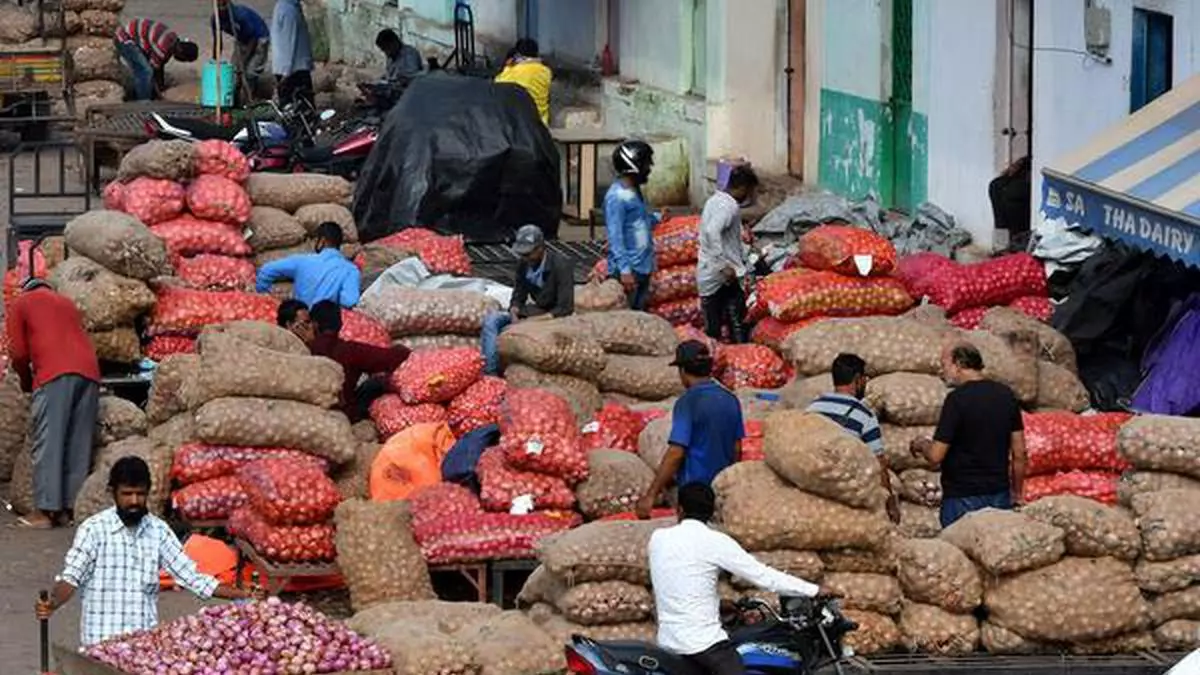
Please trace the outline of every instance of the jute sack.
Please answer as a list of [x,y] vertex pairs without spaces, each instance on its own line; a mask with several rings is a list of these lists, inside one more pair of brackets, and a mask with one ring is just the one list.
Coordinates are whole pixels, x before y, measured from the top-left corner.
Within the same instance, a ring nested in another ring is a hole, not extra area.
[[1163,561],[1194,554],[1200,553],[1200,520],[1195,517],[1200,511],[1200,492],[1188,490],[1168,490],[1138,495],[1132,499],[1132,508],[1137,517],[1137,525],[1141,533],[1144,556],[1149,561]]
[[8,4],[0,5],[0,42],[11,44],[19,44],[24,43],[35,38],[37,34],[37,19],[29,8]]
[[159,424],[180,413],[186,412],[195,406],[191,393],[199,374],[200,356],[195,354],[176,354],[165,357],[158,365],[149,392],[146,407],[146,416],[149,424]]
[[148,280],[168,272],[169,268],[166,245],[143,224],[131,216],[113,211],[88,211],[67,223],[64,235],[69,249],[94,261],[110,271],[133,279]]
[[929,539],[938,537],[942,529],[940,523],[939,510],[935,508],[925,507],[901,501],[900,506],[901,515],[899,527],[899,532],[903,537],[910,538]]
[[514,324],[502,333],[498,341],[499,352],[504,364],[522,364],[542,372],[575,376],[590,381],[595,382],[605,368],[608,359],[598,341],[580,325],[560,319],[524,321]]
[[1164,593],[1181,590],[1200,582],[1200,555],[1190,555],[1163,562],[1155,562],[1143,560],[1139,561],[1135,568],[1135,575],[1139,587],[1144,591],[1152,593]]
[[124,364],[132,364],[138,362],[142,357],[140,340],[133,326],[120,326],[110,330],[98,331],[92,331],[88,333],[98,360]]
[[661,317],[644,312],[622,309],[606,312],[598,316],[580,315],[570,317],[569,322],[580,326],[599,342],[605,352],[637,356],[672,356],[678,339],[670,323]]
[[322,408],[331,408],[338,403],[344,379],[342,365],[325,357],[292,355],[261,347],[249,341],[224,333],[204,333],[198,342],[201,359],[199,374],[199,393],[203,396],[195,402],[201,404],[218,398],[238,396],[272,398],[307,403]]
[[1098,640],[1068,644],[1067,649],[1069,653],[1077,655],[1095,655],[1134,654],[1151,650],[1155,648],[1153,634],[1145,629]]
[[403,619],[380,627],[376,632],[366,634],[389,651],[393,655],[391,672],[397,675],[426,675],[433,672],[442,675],[478,675],[480,668],[475,662],[470,647],[463,639],[442,632],[434,625],[422,625]]
[[342,230],[345,242],[359,242],[357,229],[353,215],[348,208],[340,204],[311,204],[302,207],[295,212],[295,217],[309,235],[315,235],[319,226],[327,222],[332,222],[338,225]]
[[366,441],[360,440],[356,448],[355,457],[345,464],[337,468],[332,476],[343,499],[369,499],[369,477],[372,465],[382,447],[378,441]]
[[11,477],[16,456],[24,449],[30,414],[30,403],[28,397],[21,391],[19,379],[15,373],[10,370],[0,372],[0,481],[8,481]]
[[1031,331],[1036,335],[1040,350],[1040,358],[1063,367],[1072,373],[1076,372],[1076,355],[1069,339],[1053,328],[1017,310],[1007,307],[994,307],[986,313],[980,323],[980,329],[1005,337],[1022,332]]
[[841,596],[843,606],[848,609],[854,609],[873,612],[893,616],[900,613],[903,597],[899,583],[895,577],[886,575],[833,572],[826,574],[823,579],[823,585]]
[[885,544],[877,550],[847,549],[821,551],[818,556],[827,572],[836,572],[885,575],[890,576],[895,576],[898,568],[898,560],[896,556],[895,545],[898,541],[897,537],[889,536]]
[[1083,412],[1091,406],[1090,395],[1086,387],[1076,375],[1062,366],[1045,361],[1038,361],[1038,394],[1036,404],[1038,408]]
[[[751,553],[758,561],[772,568],[813,583],[819,582],[824,575],[825,567],[821,557],[810,551],[782,550],[758,551]],[[744,590],[756,587],[749,581],[734,575],[729,582],[736,589]]]
[[195,428],[195,419],[193,413],[188,411],[173,416],[164,422],[151,428],[148,433],[148,437],[157,444],[170,448],[177,448],[185,444],[198,440]]
[[657,628],[654,622],[650,621],[606,625],[584,626],[568,621],[547,604],[538,604],[531,608],[527,614],[541,630],[557,644],[564,645],[571,644],[573,635],[586,635],[593,639],[604,641],[634,641],[654,643],[657,633]]
[[960,614],[969,613],[981,604],[983,593],[982,581],[976,567],[964,553],[952,544],[936,539],[908,539],[897,543],[896,549],[899,560],[899,582],[905,596],[913,601],[939,607],[949,612]]
[[911,445],[914,440],[921,439],[932,439],[935,432],[935,426],[896,426],[882,423],[881,428],[883,444],[889,467],[894,471],[903,472],[909,469],[929,469],[931,465],[922,457],[915,457],[911,451]]
[[574,303],[576,312],[581,314],[596,312],[609,312],[627,307],[628,303],[626,295],[618,280],[609,279],[602,282],[590,282],[584,285],[575,285],[574,290]]
[[1152,625],[1160,625],[1169,621],[1179,619],[1200,620],[1200,586],[1191,586],[1185,589],[1164,594],[1155,597],[1150,600],[1150,617]]
[[603,397],[594,383],[570,375],[548,374],[520,364],[515,364],[505,369],[505,379],[513,389],[530,388],[543,389],[556,394],[563,398],[570,404],[578,422],[583,423],[589,420],[603,405]]
[[901,612],[899,626],[905,648],[911,652],[945,655],[964,655],[973,653],[979,644],[980,636],[979,621],[971,614],[954,614],[932,605],[908,602]]
[[425,290],[388,286],[380,292],[367,294],[357,307],[359,311],[383,323],[393,338],[417,335],[437,335],[452,334],[477,336],[480,332],[484,316],[490,311],[498,311],[500,307],[497,301],[482,293],[462,290]]
[[407,336],[393,341],[393,346],[403,346],[413,351],[418,351],[424,349],[444,349],[462,347],[469,347],[480,348],[480,338],[476,336],[445,334],[443,335],[429,335]]
[[83,45],[73,51],[73,61],[75,77],[80,81],[99,80],[121,81],[126,77],[120,63],[115,46],[111,43],[104,45]]
[[[256,268],[260,268],[270,263],[290,257],[298,255],[310,254],[314,250],[309,242],[302,242],[294,245],[270,249],[266,249],[255,253],[253,261]],[[273,287],[281,286],[288,282],[277,282]]]
[[520,611],[506,611],[497,615],[479,620],[455,632],[455,636],[463,640],[470,646],[474,663],[479,666],[481,675],[524,675],[528,673],[555,673],[564,671],[566,667],[565,656],[560,644],[549,636]]
[[857,610],[845,610],[846,618],[858,624],[858,628],[845,636],[843,644],[857,655],[863,656],[883,653],[891,651],[901,644],[902,637],[901,632],[891,617],[872,612]]
[[671,414],[650,421],[639,434],[638,445],[638,453],[642,460],[653,470],[657,471],[668,448],[668,441],[672,424]]
[[59,293],[71,299],[82,315],[85,330],[100,331],[131,325],[137,317],[148,312],[154,307],[156,300],[154,293],[141,281],[120,276],[109,271],[97,263],[82,256],[72,256],[57,266],[51,275],[49,281]]
[[1175,620],[1166,623],[1154,629],[1153,633],[1155,644],[1160,651],[1192,651],[1200,641],[1200,621],[1184,620]]
[[540,603],[553,604],[566,589],[565,583],[546,569],[544,565],[539,565],[528,577],[517,597],[516,602],[518,607],[531,607]]
[[810,376],[827,372],[836,356],[844,352],[855,353],[865,360],[869,375],[874,376],[895,372],[940,373],[942,334],[935,328],[907,319],[891,317],[870,317],[855,319],[833,319],[820,321],[799,330],[784,341],[783,356],[795,365],[799,376]]
[[1068,557],[1048,566],[1002,578],[986,590],[984,600],[989,612],[988,620],[1031,640],[1053,642],[1071,642],[1097,640],[1143,629],[1148,625],[1149,609],[1137,586],[1130,565],[1111,558],[1082,558]]
[[118,180],[125,184],[136,178],[144,177],[183,182],[192,177],[195,163],[195,153],[194,144],[181,140],[164,141],[152,140],[134,148],[123,155],[118,171]]
[[935,507],[940,505],[942,501],[942,491],[939,473],[923,469],[910,469],[899,474],[899,483],[892,482],[893,488],[903,500],[916,504],[929,507]]
[[654,615],[654,595],[644,586],[622,581],[608,581],[579,584],[565,589],[556,599],[555,604],[560,613],[569,621],[583,625],[617,624],[650,620]]
[[427,566],[413,535],[406,501],[372,502],[352,498],[338,505],[334,519],[337,528],[335,538],[339,567],[350,592],[352,606],[357,611],[378,603],[393,601],[429,600],[435,597]]
[[11,476],[7,497],[12,510],[19,515],[28,515],[35,509],[33,488],[33,450],[31,437],[24,435],[21,446],[13,454]]
[[492,604],[473,602],[450,602],[438,600],[420,600],[416,601],[394,601],[379,603],[357,612],[345,622],[349,628],[365,636],[370,636],[386,626],[399,622],[418,623],[445,634],[452,634],[481,619],[498,615],[502,609]]
[[1164,471],[1200,478],[1200,445],[1195,442],[1200,436],[1200,419],[1158,415],[1140,415],[1123,424],[1118,433],[1117,443],[1119,453],[1140,470]]
[[96,447],[106,446],[133,436],[144,436],[148,429],[148,422],[145,414],[134,402],[114,396],[107,395],[99,397],[96,424],[96,429],[93,441]]
[[310,350],[298,336],[288,330],[267,322],[242,320],[221,324],[205,326],[200,337],[215,335],[246,341],[259,347],[284,354],[306,356],[310,355]]
[[1011,388],[1019,400],[1024,403],[1032,403],[1036,401],[1038,393],[1038,361],[1036,355],[1036,346],[1027,346],[1031,336],[1019,334],[1014,336],[1003,337],[984,331],[964,331],[962,341],[972,345],[978,349],[983,357],[985,377],[1005,384]]
[[632,511],[640,497],[648,490],[654,479],[654,472],[635,454],[617,450],[599,449],[588,452],[588,477],[576,487],[575,492],[580,511],[589,519],[597,519],[607,516]]
[[327,458],[337,465],[353,459],[357,445],[348,420],[341,412],[328,411],[305,403],[257,398],[219,398],[204,404],[195,412],[195,434],[208,444],[282,447],[302,450]]
[[279,209],[266,206],[253,206],[250,219],[246,226],[248,233],[246,239],[256,253],[276,249],[297,246],[307,238],[308,232],[296,217]]
[[780,391],[780,396],[783,408],[798,410],[806,410],[812,402],[822,395],[833,391],[832,377],[827,373],[803,378],[796,378],[784,386]]
[[857,509],[801,491],[777,476],[765,463],[751,461],[733,465],[718,475],[713,487],[717,495],[717,509],[719,520],[725,531],[750,550],[794,549],[799,550],[824,550],[848,548],[873,549],[883,545],[890,525],[883,512]]
[[1044,497],[1023,508],[1022,513],[1040,522],[1060,528],[1065,533],[1064,542],[1067,555],[1082,557],[1111,557],[1128,561],[1136,560],[1140,554],[1141,542],[1139,531],[1132,516],[1124,510],[1081,497],[1070,495]]
[[312,173],[290,174],[252,173],[244,184],[253,204],[277,208],[290,213],[294,213],[304,206],[315,204],[339,204],[345,206],[350,205],[353,194],[353,184],[340,177]]
[[1131,471],[1122,475],[1118,483],[1118,503],[1127,508],[1131,506],[1134,497],[1140,494],[1168,490],[1183,490],[1200,491],[1200,479],[1173,473],[1154,471]]
[[539,546],[541,561],[548,571],[570,584],[616,580],[645,585],[649,583],[649,566],[646,547],[654,530],[673,524],[670,520],[652,520],[648,521],[595,521],[542,540]]
[[605,369],[598,375],[597,384],[601,392],[615,392],[643,400],[661,400],[682,394],[684,389],[677,368],[670,365],[671,358],[660,356],[630,356],[613,354],[607,356]]
[[868,407],[872,408],[882,421],[901,426],[937,425],[942,405],[948,390],[941,378],[937,376],[917,373],[892,373],[869,380],[864,401]]
[[837,501],[852,507],[873,508],[881,506],[887,498],[881,483],[880,465],[867,446],[824,415],[789,410],[772,413],[765,420],[763,446],[767,464],[777,473],[802,490],[818,496]]
[[967,515],[942,531],[940,537],[963,551],[987,572],[994,575],[1012,574],[1053,564],[1065,554],[1064,532],[1059,528],[1039,522],[1020,513],[993,509],[984,509]]

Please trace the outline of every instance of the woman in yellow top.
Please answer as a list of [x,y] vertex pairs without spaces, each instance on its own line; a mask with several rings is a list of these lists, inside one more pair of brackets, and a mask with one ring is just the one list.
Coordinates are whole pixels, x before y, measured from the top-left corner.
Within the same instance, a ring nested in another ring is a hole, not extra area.
[[538,43],[534,39],[523,38],[518,40],[505,62],[505,66],[495,79],[495,82],[515,84],[524,88],[532,98],[544,124],[549,126],[550,112],[549,102],[552,78],[552,70],[540,60]]

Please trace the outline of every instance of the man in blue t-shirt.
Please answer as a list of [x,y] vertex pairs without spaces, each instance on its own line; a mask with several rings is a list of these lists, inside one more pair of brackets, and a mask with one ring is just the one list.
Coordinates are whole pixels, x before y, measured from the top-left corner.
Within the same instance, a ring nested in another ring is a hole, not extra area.
[[671,364],[679,369],[681,379],[687,390],[674,406],[667,451],[659,466],[653,483],[637,504],[636,511],[639,518],[649,518],[653,508],[666,488],[673,483],[678,486],[698,482],[709,486],[721,471],[739,460],[741,453],[741,442],[745,435],[740,402],[734,394],[712,378],[713,357],[707,346],[700,342],[692,340],[681,343]]
[[210,21],[213,34],[213,50],[215,58],[220,58],[216,48],[218,26],[221,33],[232,38],[234,42],[232,62],[244,90],[240,92],[241,96],[251,99],[256,96],[263,81],[270,52],[270,29],[261,15],[250,7],[225,0],[217,0],[219,23],[215,20]]

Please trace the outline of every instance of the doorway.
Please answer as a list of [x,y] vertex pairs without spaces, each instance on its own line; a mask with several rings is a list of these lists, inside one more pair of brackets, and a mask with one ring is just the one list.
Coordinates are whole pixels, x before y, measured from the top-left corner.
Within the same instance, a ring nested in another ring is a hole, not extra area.
[[790,174],[798,178],[803,178],[804,156],[805,96],[806,83],[805,73],[806,17],[806,0],[789,0],[788,9],[788,62],[785,73],[787,77],[788,97],[788,169]]
[[1134,7],[1130,90],[1131,94],[1130,113],[1135,112],[1171,89],[1173,76],[1173,17],[1168,14]]
[[1034,20],[1033,0],[1006,0],[1001,6],[999,20],[1001,32],[999,60],[999,72],[1003,78],[997,86],[1007,100],[1001,104],[999,111],[999,135],[997,139],[997,170],[1007,167],[1017,160],[1030,155],[1032,147],[1032,103],[1033,63],[1032,52]]
[[[891,82],[889,138],[885,141],[890,145],[888,149],[892,160],[889,174],[882,177],[882,198],[885,204],[903,211],[910,211],[915,207],[913,186],[914,178],[914,156],[911,130],[914,122],[913,91],[913,0],[892,0]],[[889,171],[885,163],[884,170]]]

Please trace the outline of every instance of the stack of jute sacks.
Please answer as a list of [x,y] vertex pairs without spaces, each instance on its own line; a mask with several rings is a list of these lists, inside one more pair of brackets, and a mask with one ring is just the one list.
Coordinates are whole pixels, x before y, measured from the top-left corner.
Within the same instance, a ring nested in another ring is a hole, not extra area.
[[358,307],[359,311],[381,323],[387,330],[394,343],[403,345],[413,350],[428,348],[478,347],[483,318],[490,311],[500,311],[499,302],[482,293],[465,290],[433,290],[404,288],[392,285],[363,298]]
[[[590,333],[589,324],[582,324],[572,317],[563,319],[549,318],[525,321],[512,325],[501,334],[498,343],[500,356],[505,368],[505,378],[513,388],[538,388],[553,392],[568,401],[577,420],[582,424],[601,408],[603,402],[598,383],[610,360],[598,335]],[[597,316],[608,317],[613,313],[605,313]]]

